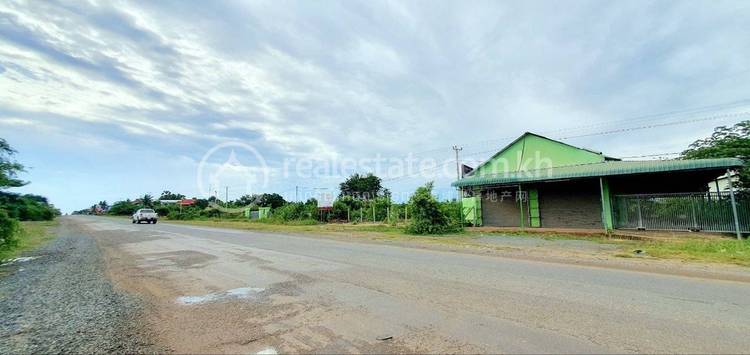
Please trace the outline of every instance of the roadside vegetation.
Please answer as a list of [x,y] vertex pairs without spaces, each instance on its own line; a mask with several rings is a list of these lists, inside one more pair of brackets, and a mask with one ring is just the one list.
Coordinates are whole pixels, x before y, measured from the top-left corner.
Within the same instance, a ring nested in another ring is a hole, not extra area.
[[[714,239],[688,239],[686,240],[676,240],[644,242],[635,243],[633,248],[640,250],[647,256],[658,258],[674,259],[715,263],[723,263],[750,266],[750,241],[746,240]],[[618,254],[617,256],[624,257],[634,256],[634,253],[628,254]]]
[[[212,195],[209,199],[189,198],[182,194],[165,191],[157,198],[147,194],[135,199],[114,202],[111,206],[105,200],[73,214],[92,214],[116,216],[129,216],[141,208],[152,208],[163,218],[173,221],[195,222],[212,225],[225,224],[248,229],[269,230],[298,230],[303,229],[316,230],[331,229],[395,231],[421,235],[455,233],[462,231],[460,204],[455,201],[438,201],[432,194],[432,182],[419,188],[407,203],[396,203],[392,201],[390,192],[382,187],[380,178],[371,174],[364,175],[354,174],[340,184],[340,193],[329,208],[320,208],[317,199],[295,202],[286,201],[280,194],[270,193],[243,196],[233,201],[222,201]],[[262,208],[269,208],[269,215],[262,219],[251,216]]]
[[0,249],[0,261],[14,258],[20,255],[24,252],[35,249],[54,239],[54,235],[51,231],[51,228],[57,225],[58,221],[53,220],[49,221],[29,221],[19,222],[17,228],[15,241],[13,247]]
[[551,241],[564,240],[577,240],[595,243],[614,245],[618,248],[611,252],[611,256],[622,258],[646,258],[669,259],[710,263],[734,264],[744,266],[750,266],[750,240],[736,240],[733,235],[728,234],[724,237],[714,235],[709,238],[694,236],[690,236],[661,239],[655,238],[642,240],[622,239],[616,235],[608,236],[604,233],[598,234],[594,233],[585,235],[579,235],[555,233],[539,233],[522,231],[512,232],[490,232],[469,230],[464,234],[470,238],[479,235],[487,237],[497,236],[525,238],[532,238]]
[[14,255],[18,252],[31,248],[39,244],[40,237],[36,225],[29,221],[51,221],[61,213],[44,197],[30,194],[19,194],[8,192],[8,189],[24,186],[28,183],[18,178],[18,174],[24,171],[24,166],[13,159],[16,152],[4,139],[0,138],[0,261],[7,255]]

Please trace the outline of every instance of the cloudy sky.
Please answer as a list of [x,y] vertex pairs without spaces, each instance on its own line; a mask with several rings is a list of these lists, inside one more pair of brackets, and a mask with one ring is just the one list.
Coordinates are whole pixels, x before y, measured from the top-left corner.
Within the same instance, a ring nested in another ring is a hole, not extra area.
[[[279,173],[283,165],[311,158],[317,162],[374,157],[402,157],[414,152],[418,158],[450,159],[454,143],[463,146],[464,159],[482,160],[524,131],[533,131],[622,157],[678,152],[716,127],[749,118],[750,105],[750,2],[746,1],[537,1],[234,1],[4,1],[0,2],[0,134],[19,151],[18,159],[30,168],[24,178],[33,182],[19,191],[44,194],[65,211],[83,208],[103,199],[111,201],[169,189],[193,196],[230,185],[230,198],[245,192],[276,191],[294,198],[294,189],[335,188],[340,177],[303,178]],[[201,170],[215,171],[236,152],[235,166],[257,172],[263,160],[269,183],[217,182],[201,177]],[[431,177],[411,177],[395,172],[384,178],[393,192],[410,191]],[[450,194],[450,170],[435,177],[438,192]],[[211,148],[233,142],[241,145],[215,150]]]

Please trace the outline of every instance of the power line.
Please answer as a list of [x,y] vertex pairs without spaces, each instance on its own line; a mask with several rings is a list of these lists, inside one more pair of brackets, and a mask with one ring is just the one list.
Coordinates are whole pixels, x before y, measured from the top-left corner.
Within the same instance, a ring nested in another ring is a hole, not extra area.
[[622,159],[629,159],[644,158],[655,157],[670,156],[683,154],[680,152],[671,152],[669,153],[651,154],[635,156],[624,156],[619,158]]
[[[734,101],[722,103],[703,106],[699,106],[681,110],[676,110],[660,113],[635,116],[614,121],[604,122],[575,126],[540,132],[542,134],[550,134],[567,132],[587,129],[591,128],[612,126],[649,120],[656,118],[661,119],[666,119],[681,115],[694,114],[732,108],[750,104],[750,99],[743,99]],[[462,144],[465,146],[472,146],[483,145],[495,142],[505,142],[518,136],[498,138]],[[446,151],[446,148],[436,148],[411,154],[415,156],[438,151]]]
[[557,139],[567,139],[585,137],[603,135],[633,131],[638,130],[662,127],[678,125],[699,122],[728,118],[737,117],[750,114],[750,111],[735,113],[718,115],[683,121],[678,121],[634,127],[625,128],[607,131],[563,137]]
[[[574,136],[562,137],[557,139],[567,139],[592,136],[613,134],[638,130],[662,127],[691,123],[714,120],[733,117],[738,117],[750,114],[750,112],[741,112],[737,113],[725,114],[705,117],[683,121],[676,121],[658,124],[649,125],[636,127],[632,127],[615,130],[605,131],[593,133]],[[423,174],[423,173],[435,170],[451,162],[447,161],[433,167],[421,170],[415,173],[388,179],[383,181],[393,182]],[[466,154],[463,156],[468,156],[479,155],[492,152],[497,152],[497,147],[496,149]]]

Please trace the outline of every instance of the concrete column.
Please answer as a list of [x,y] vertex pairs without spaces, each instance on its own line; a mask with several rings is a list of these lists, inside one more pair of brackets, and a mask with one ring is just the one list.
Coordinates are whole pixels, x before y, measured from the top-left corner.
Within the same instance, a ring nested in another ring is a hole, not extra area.
[[613,224],[613,216],[609,185],[607,178],[601,176],[600,181],[600,188],[602,211],[602,224],[604,228],[605,232],[609,233],[614,229]]

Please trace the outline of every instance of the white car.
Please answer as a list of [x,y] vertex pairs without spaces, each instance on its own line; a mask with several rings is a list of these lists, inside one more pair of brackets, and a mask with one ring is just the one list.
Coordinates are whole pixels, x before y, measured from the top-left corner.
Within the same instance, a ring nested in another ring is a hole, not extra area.
[[158,218],[158,214],[152,209],[138,209],[132,216],[132,223],[139,223],[139,224],[143,221],[150,223],[157,223]]

